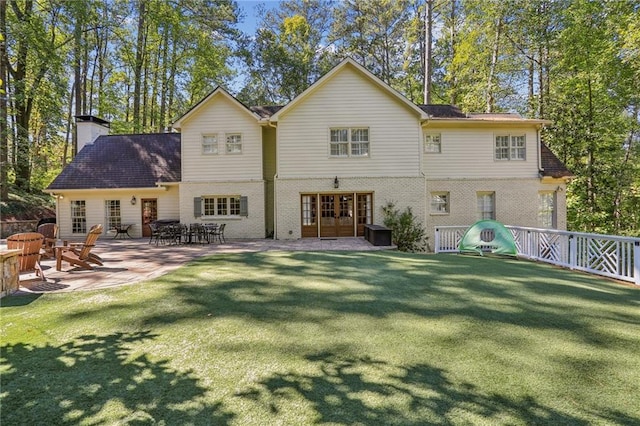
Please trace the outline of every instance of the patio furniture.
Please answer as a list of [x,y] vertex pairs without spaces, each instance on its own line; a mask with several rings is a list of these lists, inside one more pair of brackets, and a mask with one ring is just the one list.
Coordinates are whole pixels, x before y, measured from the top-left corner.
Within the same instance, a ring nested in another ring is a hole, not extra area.
[[89,264],[92,263],[102,266],[103,264],[101,258],[91,252],[95,244],[103,229],[101,224],[92,226],[88,234],[87,235],[84,243],[72,243],[67,246],[56,247],[56,268],[59,272],[61,269],[61,265],[63,260],[67,262],[71,265],[77,266],[81,268],[90,270],[94,268]]
[[37,226],[37,233],[43,234],[44,238],[42,247],[44,251],[43,256],[49,258],[55,258],[54,248],[56,241],[58,230],[58,226],[54,223],[45,223]]
[[19,272],[34,272],[44,280],[46,279],[42,270],[39,262],[44,239],[42,234],[35,232],[29,233],[21,233],[12,235],[7,238],[7,249],[19,249],[23,251],[19,256]]
[[219,242],[226,242],[224,235],[224,231],[226,226],[226,224],[221,224],[213,231],[212,235],[213,239],[217,238]]
[[132,224],[121,224],[115,226],[114,229],[116,232],[113,239],[117,239],[119,235],[125,236],[125,234],[128,238],[132,238],[130,234],[129,233],[129,229],[134,225]]
[[207,243],[211,243],[212,239],[215,239],[214,235],[217,230],[218,226],[218,224],[214,223],[205,223],[201,226],[203,226],[203,230],[205,238],[207,242]]

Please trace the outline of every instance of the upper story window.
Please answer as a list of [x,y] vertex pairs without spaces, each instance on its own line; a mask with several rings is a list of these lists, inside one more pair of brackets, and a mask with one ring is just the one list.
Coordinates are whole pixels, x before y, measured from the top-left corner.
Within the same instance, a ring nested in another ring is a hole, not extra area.
[[330,130],[330,155],[333,157],[365,157],[369,156],[369,148],[370,144],[369,133],[369,128],[335,128]]
[[495,140],[495,160],[526,160],[526,140],[525,135],[496,135]]
[[424,151],[426,153],[441,153],[441,134],[425,134]]
[[242,153],[242,135],[238,133],[231,134],[226,134],[226,153],[231,154],[237,154]]
[[217,135],[202,135],[202,150],[203,154],[218,154],[218,140]]

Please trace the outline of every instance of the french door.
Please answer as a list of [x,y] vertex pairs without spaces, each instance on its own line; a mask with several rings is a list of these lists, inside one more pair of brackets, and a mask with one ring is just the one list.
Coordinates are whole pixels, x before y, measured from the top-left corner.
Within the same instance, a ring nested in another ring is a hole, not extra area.
[[302,224],[302,237],[351,237],[355,235],[364,235],[364,223],[371,223],[371,204],[372,194],[336,193],[332,194],[303,194],[301,198]]
[[141,202],[142,236],[145,237],[150,237],[152,232],[149,224],[157,219],[157,199],[142,199]]

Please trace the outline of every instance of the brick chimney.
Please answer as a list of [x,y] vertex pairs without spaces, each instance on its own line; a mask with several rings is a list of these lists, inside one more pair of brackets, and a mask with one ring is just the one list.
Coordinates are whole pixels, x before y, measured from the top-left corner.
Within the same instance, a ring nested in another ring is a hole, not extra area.
[[92,144],[99,136],[109,134],[110,128],[110,122],[94,116],[88,115],[75,116],[76,122],[77,154],[85,145]]

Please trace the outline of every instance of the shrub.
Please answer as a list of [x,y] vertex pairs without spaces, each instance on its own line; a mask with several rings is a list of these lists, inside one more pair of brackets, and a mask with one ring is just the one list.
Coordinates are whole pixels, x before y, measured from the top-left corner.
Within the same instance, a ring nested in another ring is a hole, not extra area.
[[388,202],[382,207],[384,219],[383,221],[384,225],[392,230],[392,235],[393,243],[397,246],[399,251],[414,252],[425,251],[427,246],[427,241],[426,232],[415,216],[414,216],[410,207],[408,207],[402,212],[396,207],[394,202]]

